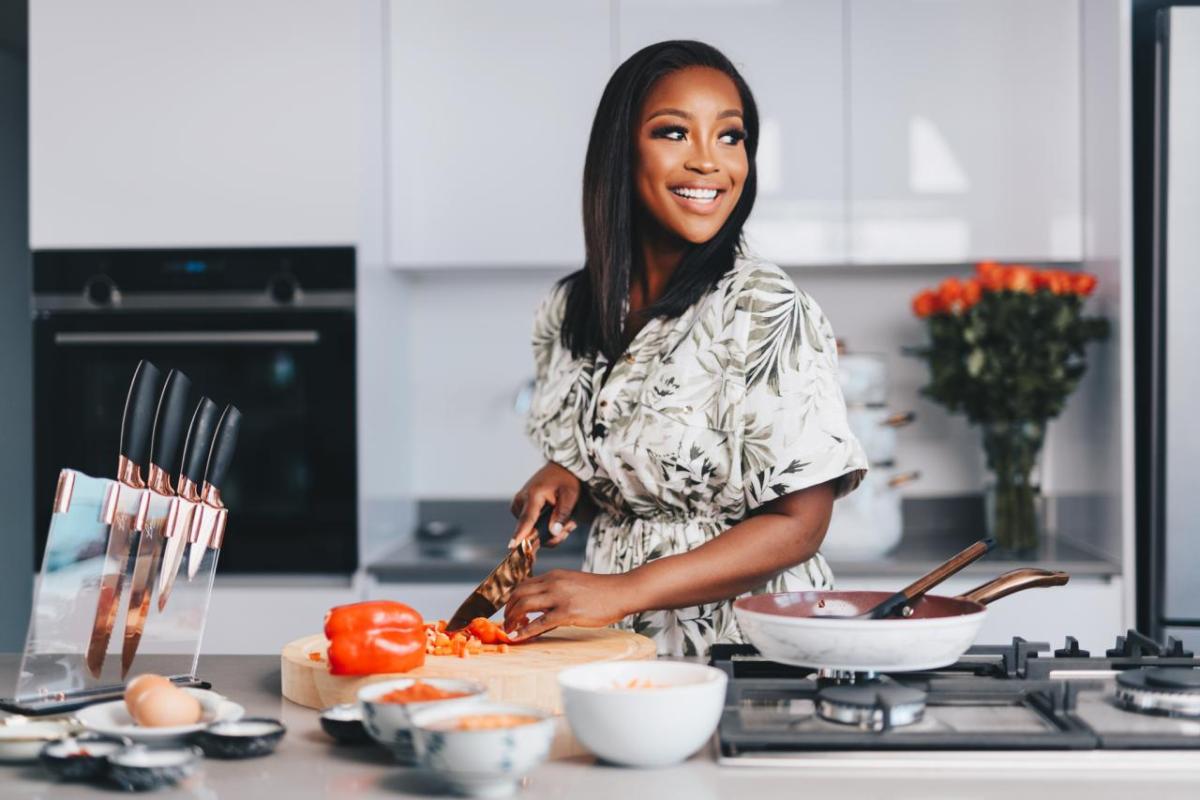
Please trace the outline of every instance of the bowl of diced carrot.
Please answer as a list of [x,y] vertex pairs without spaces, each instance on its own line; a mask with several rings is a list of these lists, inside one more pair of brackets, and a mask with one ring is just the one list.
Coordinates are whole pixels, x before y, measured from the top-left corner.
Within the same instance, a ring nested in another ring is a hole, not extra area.
[[485,701],[486,687],[474,681],[439,678],[403,678],[369,684],[358,691],[358,699],[363,711],[363,724],[370,736],[393,753],[397,760],[406,765],[416,764],[416,757],[411,730],[413,714],[424,708],[438,706],[466,707]]
[[419,762],[428,772],[444,781],[455,792],[474,796],[501,797],[514,792],[521,778],[548,757],[555,726],[553,717],[545,711],[532,707],[512,704],[486,702],[467,707],[428,706],[413,714],[413,734]]
[[640,767],[664,766],[682,761],[702,748],[715,730],[724,707],[727,677],[721,670],[695,663],[660,660],[656,661],[625,661],[594,663],[565,669],[558,676],[565,714],[572,731],[581,744],[600,758],[612,763]]

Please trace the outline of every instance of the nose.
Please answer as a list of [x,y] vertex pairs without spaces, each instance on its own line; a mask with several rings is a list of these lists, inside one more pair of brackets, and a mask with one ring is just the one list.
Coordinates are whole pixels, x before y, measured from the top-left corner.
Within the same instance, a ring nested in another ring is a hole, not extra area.
[[713,159],[712,154],[707,144],[701,142],[697,142],[690,157],[684,164],[685,169],[705,175],[718,171],[719,168]]

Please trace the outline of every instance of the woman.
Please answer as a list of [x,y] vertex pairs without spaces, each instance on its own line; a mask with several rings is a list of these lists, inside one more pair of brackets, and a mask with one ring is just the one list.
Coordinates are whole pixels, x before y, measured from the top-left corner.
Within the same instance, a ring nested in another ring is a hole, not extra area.
[[646,47],[621,64],[605,88],[591,131],[584,172],[585,267],[558,284],[535,315],[536,383],[528,430],[548,461],[514,497],[515,542],[531,535],[543,506],[550,504],[555,545],[576,526],[571,517],[581,497],[596,507],[582,572],[554,571],[518,586],[506,608],[506,626],[525,639],[560,625],[617,626],[655,638],[660,654],[705,654],[713,643],[743,641],[732,612],[732,599],[744,593],[831,587],[833,578],[819,551],[835,498],[852,490],[866,473],[866,457],[848,428],[837,375],[833,332],[818,306],[777,267],[746,254],[740,236],[755,199],[758,116],[751,92],[733,65],[718,50],[696,41],[670,41]]

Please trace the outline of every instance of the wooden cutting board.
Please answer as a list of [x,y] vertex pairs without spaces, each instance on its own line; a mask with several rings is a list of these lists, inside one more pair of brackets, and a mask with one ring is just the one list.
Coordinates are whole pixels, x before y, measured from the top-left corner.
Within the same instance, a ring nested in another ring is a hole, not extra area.
[[[464,658],[449,656],[428,656],[423,667],[406,673],[363,676],[335,676],[330,674],[324,657],[327,641],[319,634],[295,640],[284,647],[281,658],[282,695],[291,701],[310,708],[321,709],[340,703],[355,702],[358,689],[371,683],[401,677],[441,677],[474,680],[486,685],[491,700],[531,705],[558,714],[563,710],[556,676],[563,668],[592,662],[653,659],[656,655],[656,645],[651,639],[637,634],[605,628],[559,628],[528,643],[512,646],[508,653],[484,653]],[[311,659],[309,653],[321,653],[321,661]]]

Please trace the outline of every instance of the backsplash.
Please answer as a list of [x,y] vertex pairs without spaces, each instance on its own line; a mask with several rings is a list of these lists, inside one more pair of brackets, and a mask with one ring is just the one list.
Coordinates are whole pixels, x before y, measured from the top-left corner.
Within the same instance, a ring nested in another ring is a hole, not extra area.
[[[369,380],[405,408],[403,414],[389,415],[383,431],[362,431],[365,449],[390,452],[391,476],[405,473],[411,498],[509,498],[542,461],[524,436],[522,416],[513,409],[516,395],[533,370],[529,339],[533,312],[558,275],[545,270],[503,270],[380,274],[373,280],[404,285],[388,288],[394,307],[374,312],[404,347],[388,347],[386,358],[364,356],[364,369],[376,375]],[[951,274],[965,274],[969,266],[936,266],[803,268],[788,271],[797,285],[815,298],[851,351],[884,353],[888,361],[893,409],[916,412],[916,423],[898,432],[897,469],[921,471],[923,477],[902,490],[909,496],[955,495],[979,491],[984,476],[977,436],[961,417],[953,417],[917,395],[926,375],[924,363],[901,354],[901,347],[922,342],[922,329],[909,309],[911,295]],[[396,483],[371,484],[380,477],[367,470],[363,489],[370,494],[390,494]],[[364,292],[360,300],[366,314],[381,297]],[[377,396],[374,411],[363,418],[384,416]],[[378,339],[363,337],[364,345],[382,349]],[[400,435],[401,419],[407,419],[407,432]],[[1071,404],[1089,401],[1078,395]]]

